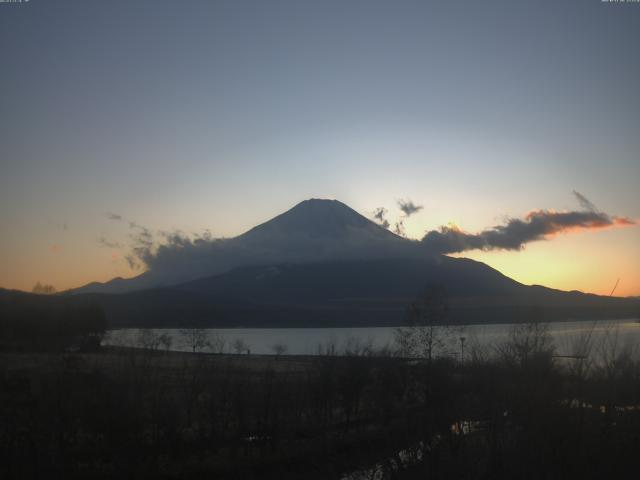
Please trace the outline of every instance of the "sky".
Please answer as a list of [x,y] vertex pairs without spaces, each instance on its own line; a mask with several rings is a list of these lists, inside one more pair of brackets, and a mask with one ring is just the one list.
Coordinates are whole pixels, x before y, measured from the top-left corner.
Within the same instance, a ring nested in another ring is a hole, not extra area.
[[[391,223],[403,217],[397,201],[408,198],[423,208],[405,220],[406,236],[418,239],[443,225],[455,225],[467,232],[479,232],[536,210],[571,211],[581,208],[572,192],[578,190],[606,214],[640,220],[640,3],[615,3],[598,0],[512,1],[304,1],[33,0],[0,5],[0,287],[30,290],[37,281],[53,285],[59,290],[140,273],[126,262],[131,222],[154,231],[209,232],[215,237],[236,235],[310,197],[337,198],[370,218],[377,207],[386,207]],[[567,232],[526,244],[521,251],[471,250],[455,254],[480,260],[523,283],[608,294],[618,280],[617,295],[640,295],[640,230],[639,226]],[[108,216],[119,215],[127,221],[113,222]]]

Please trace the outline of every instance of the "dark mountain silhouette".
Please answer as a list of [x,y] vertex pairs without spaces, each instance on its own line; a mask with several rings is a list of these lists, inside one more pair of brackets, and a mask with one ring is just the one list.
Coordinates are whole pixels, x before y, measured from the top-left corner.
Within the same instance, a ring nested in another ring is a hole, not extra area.
[[219,245],[215,243],[185,251],[170,252],[171,262],[159,261],[146,273],[133,279],[115,279],[107,284],[91,284],[75,291],[75,296],[101,305],[113,325],[142,326],[180,326],[186,324],[229,326],[253,326],[396,325],[404,322],[407,306],[429,287],[436,285],[443,288],[450,306],[449,319],[458,322],[502,322],[532,319],[551,320],[574,318],[606,318],[634,316],[638,309],[638,302],[631,299],[609,298],[575,292],[564,292],[539,286],[524,286],[482,263],[470,260],[429,254],[416,242],[393,234],[338,201],[313,199],[302,202],[279,216]]
[[356,300],[377,302],[382,299],[413,299],[430,285],[443,286],[448,295],[458,297],[510,295],[517,294],[523,286],[484,264],[466,259],[443,257],[436,260],[412,259],[397,259],[319,262],[300,264],[287,264],[265,267],[249,267],[234,270],[225,274],[202,279],[175,286],[176,290],[241,301],[257,301],[267,304],[304,304],[318,302],[342,302]]
[[251,229],[238,237],[244,241],[263,243],[268,243],[280,247],[280,242],[290,243],[297,237],[307,239],[321,239],[325,241],[336,239],[343,241],[355,241],[364,245],[376,238],[383,241],[397,242],[404,239],[371,221],[343,203],[336,200],[316,199],[310,199],[301,202],[286,212],[270,220]]
[[533,320],[546,321],[573,319],[626,318],[635,316],[640,304],[637,300],[605,297],[574,292],[564,292],[543,287],[522,285],[479,262],[445,257],[442,261],[403,259],[344,261],[239,268],[226,273],[175,286],[121,294],[84,294],[75,297],[101,305],[113,326],[154,326],[179,327],[184,325],[265,327],[284,326],[389,326],[402,324],[406,319],[407,306],[427,288],[434,285],[443,287],[449,306],[448,320],[459,323],[482,323],[513,322]]
[[341,202],[334,200],[310,199],[298,204],[286,212],[234,238],[161,249],[148,271],[134,278],[128,279],[117,278],[105,283],[93,282],[68,293],[119,293],[164,286],[169,286],[247,266],[328,261],[397,258],[422,258],[431,257],[416,242],[396,235],[376,224]]

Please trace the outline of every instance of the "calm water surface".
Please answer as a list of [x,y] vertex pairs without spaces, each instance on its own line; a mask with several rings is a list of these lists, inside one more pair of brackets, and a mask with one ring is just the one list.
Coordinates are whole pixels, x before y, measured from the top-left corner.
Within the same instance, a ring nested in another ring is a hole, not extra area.
[[[370,345],[377,349],[388,347],[395,348],[394,337],[395,327],[368,327],[364,328],[277,328],[205,329],[212,347],[203,351],[234,352],[234,344],[241,339],[246,350],[253,354],[273,354],[275,345],[285,345],[287,354],[300,355],[314,354],[333,348],[336,353],[342,353],[346,350]],[[575,352],[575,347],[581,339],[590,334],[596,350],[605,345],[619,348],[637,348],[640,344],[640,324],[634,319],[626,320],[572,321],[553,323],[548,327],[559,355],[569,355]],[[465,352],[475,347],[492,347],[508,340],[513,324],[465,325],[461,330],[448,334],[448,344],[442,354],[459,355],[460,349],[460,337],[465,337]],[[140,329],[122,329],[111,331],[104,341],[105,345],[139,346]],[[190,351],[191,347],[178,329],[152,330],[156,333],[167,333],[172,337],[171,350],[180,351]]]

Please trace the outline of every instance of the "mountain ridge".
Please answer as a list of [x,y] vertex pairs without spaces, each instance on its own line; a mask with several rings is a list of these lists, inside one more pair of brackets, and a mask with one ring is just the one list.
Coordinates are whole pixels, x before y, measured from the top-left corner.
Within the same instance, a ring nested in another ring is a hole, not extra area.
[[434,285],[441,287],[451,307],[451,321],[458,323],[488,323],[532,320],[555,320],[573,318],[618,318],[638,314],[640,307],[637,301],[523,285],[485,264],[469,259],[430,254],[417,242],[394,234],[337,200],[309,199],[233,238],[207,242],[183,242],[174,250],[170,244],[159,248],[150,270],[133,279],[115,279],[105,285],[92,284],[69,293],[80,301],[94,301],[102,306],[114,326],[164,326],[179,327],[189,323],[207,326],[378,326],[400,325],[405,322],[408,305]]
[[[315,261],[352,260],[383,258],[420,258],[432,256],[416,242],[394,234],[337,200],[321,199],[309,199],[235,237],[197,244],[193,243],[170,252],[174,257],[170,266],[164,265],[162,255],[169,256],[167,247],[160,247],[156,258],[157,264],[140,275],[127,279],[113,279],[104,283],[94,282],[65,292],[71,294],[99,292],[116,293],[174,285],[220,273],[244,266],[286,263],[303,263]],[[180,254],[185,258],[180,263]]]
[[631,318],[639,311],[640,302],[626,299],[560,291],[546,288],[522,285],[488,266],[472,260],[452,258],[438,265],[428,260],[417,261],[409,259],[345,261],[246,267],[179,285],[119,294],[82,294],[74,297],[101,304],[113,327],[164,327],[179,328],[191,325],[203,327],[311,327],[398,326],[407,322],[407,307],[427,289],[435,284],[442,287],[449,309],[448,320],[458,324],[489,323],[507,323],[525,321],[551,321],[572,319]]

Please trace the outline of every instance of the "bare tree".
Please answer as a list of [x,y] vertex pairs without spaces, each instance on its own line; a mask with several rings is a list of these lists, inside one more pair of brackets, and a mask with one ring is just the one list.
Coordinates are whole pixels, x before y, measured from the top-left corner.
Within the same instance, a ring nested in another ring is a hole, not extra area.
[[372,356],[374,352],[373,338],[368,338],[365,340],[363,340],[358,337],[351,336],[346,339],[344,349],[344,355],[349,357],[360,356]]
[[288,348],[285,344],[279,343],[275,343],[271,348],[275,354],[275,355],[279,357],[287,352]]
[[151,329],[139,329],[137,333],[135,341],[135,345],[140,348],[153,352],[157,351],[162,343],[160,338],[162,337],[155,330]]
[[533,361],[542,360],[550,360],[555,349],[552,338],[549,332],[549,324],[534,321],[515,325],[510,329],[508,341],[497,347],[498,354],[508,363],[525,366]]
[[236,354],[240,354],[243,353],[248,350],[248,346],[244,340],[240,338],[236,338],[233,343],[232,347]]
[[337,355],[337,351],[336,342],[335,338],[331,338],[322,344],[322,342],[318,343],[317,348],[317,356],[326,356],[331,357]]
[[226,340],[223,335],[217,332],[214,332],[209,335],[209,347],[212,352],[220,354],[224,353],[225,348],[226,344]]
[[32,293],[44,295],[50,295],[55,294],[57,290],[56,289],[53,285],[47,284],[42,284],[38,281],[34,286],[32,289]]
[[431,362],[434,356],[442,351],[448,344],[456,341],[457,335],[463,329],[448,322],[448,308],[443,287],[433,286],[426,290],[421,297],[410,305],[408,311],[408,326],[396,329],[394,333],[395,341],[399,348],[399,352],[402,356],[413,357],[422,357]]
[[179,331],[186,345],[191,349],[193,353],[201,351],[205,348],[210,346],[206,330],[202,328],[186,328]]
[[165,351],[169,351],[171,347],[173,339],[170,334],[166,333],[168,332],[163,332],[158,338],[159,344],[163,347]]

